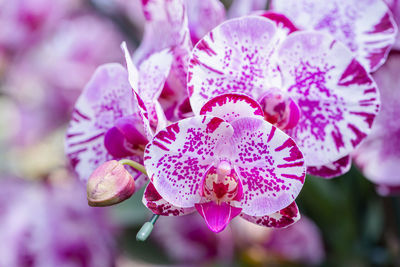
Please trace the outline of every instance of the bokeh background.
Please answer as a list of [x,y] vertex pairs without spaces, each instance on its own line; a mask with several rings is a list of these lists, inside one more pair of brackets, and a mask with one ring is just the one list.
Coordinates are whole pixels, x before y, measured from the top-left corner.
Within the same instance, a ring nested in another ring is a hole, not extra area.
[[[160,218],[147,243],[137,242],[135,237],[142,224],[151,217],[151,213],[141,203],[141,191],[121,204],[106,208],[94,208],[87,205],[85,186],[78,181],[68,164],[64,154],[64,136],[74,103],[97,66],[107,62],[123,62],[120,44],[125,39],[132,52],[138,46],[142,37],[144,22],[140,1],[108,0],[0,0],[0,248],[0,267],[39,266],[197,266],[400,266],[400,199],[397,195],[380,196],[375,185],[366,179],[357,167],[353,166],[347,174],[329,181],[309,176],[297,201],[303,218],[290,228],[275,230],[262,228],[238,219],[219,235],[208,230],[199,214],[178,218]],[[222,1],[227,9],[233,1]],[[395,88],[400,90],[400,84],[394,84]]]

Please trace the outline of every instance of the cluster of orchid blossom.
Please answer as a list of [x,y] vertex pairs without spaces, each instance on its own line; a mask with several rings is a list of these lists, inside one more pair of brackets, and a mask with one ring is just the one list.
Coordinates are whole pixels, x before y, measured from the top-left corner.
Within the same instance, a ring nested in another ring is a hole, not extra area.
[[[224,15],[220,1],[202,1],[202,10],[220,16],[213,23],[198,17],[191,19],[184,0],[151,0],[142,2],[146,20],[143,41],[132,57],[123,43],[127,69],[118,64],[107,64],[98,68],[78,99],[67,134],[66,151],[74,168],[83,180],[88,180],[88,198],[90,204],[99,206],[115,204],[129,197],[149,179],[142,201],[155,215],[178,216],[198,211],[212,231],[221,232],[232,219],[238,216],[256,224],[271,227],[286,227],[297,221],[300,216],[295,200],[304,183],[306,173],[328,178],[336,177],[348,171],[351,163],[350,154],[369,133],[380,106],[379,91],[370,73],[383,64],[397,33],[397,28],[386,5],[378,0],[349,1],[331,0],[329,5],[315,0],[293,1],[271,1],[272,11],[256,11],[248,15],[222,22]],[[196,1],[187,1],[188,5],[201,5]],[[192,39],[197,42],[192,48]]]

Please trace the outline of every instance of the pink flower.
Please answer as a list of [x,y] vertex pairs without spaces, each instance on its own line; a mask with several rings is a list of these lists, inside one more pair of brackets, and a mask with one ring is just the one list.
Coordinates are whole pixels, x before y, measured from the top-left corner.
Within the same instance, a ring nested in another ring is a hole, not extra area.
[[335,39],[344,43],[351,51],[355,53],[357,60],[364,66],[367,71],[372,72],[378,69],[384,63],[392,45],[394,44],[397,32],[397,28],[389,9],[382,0],[336,0],[327,2],[316,0],[272,0],[270,6],[272,11],[281,13],[285,15],[300,29],[315,30],[323,32],[332,35]]
[[293,31],[293,24],[286,18],[277,14],[272,16],[274,21],[258,16],[244,17],[228,21],[215,28],[194,46],[190,61],[188,75],[188,89],[191,105],[195,114],[199,114],[202,107],[207,101],[221,94],[236,92],[245,94],[257,100],[261,105],[267,120],[279,127],[294,139],[304,153],[309,173],[329,177],[337,176],[348,170],[350,162],[348,156],[368,134],[379,107],[379,95],[374,81],[345,45],[322,33],[306,31]]
[[[108,64],[99,67],[84,89],[76,104],[66,136],[66,153],[69,158],[72,165],[82,180],[86,181],[95,169],[101,164],[109,160],[126,157],[139,162],[142,160],[143,149],[147,142],[147,138],[144,132],[143,124],[137,110],[137,106],[134,94],[128,81],[128,74],[124,67],[118,64]],[[140,172],[132,171],[133,177],[139,183],[145,178]]]
[[394,53],[389,56],[388,61],[373,75],[381,91],[382,108],[376,119],[372,132],[363,143],[354,155],[355,164],[360,167],[366,178],[370,180],[378,186],[378,192],[382,195],[398,194],[400,185],[400,125],[397,119],[400,113],[400,80],[398,74],[398,70],[400,66],[400,54]]
[[163,215],[180,215],[192,212],[196,209],[205,220],[209,228],[215,232],[221,232],[233,218],[240,215],[245,219],[261,225],[283,227],[295,222],[298,215],[297,207],[293,202],[303,185],[305,176],[305,168],[303,156],[293,139],[264,120],[263,111],[255,101],[245,95],[229,94],[216,97],[205,104],[198,116],[179,121],[158,132],[145,148],[144,163],[152,183],[148,186],[144,196],[144,202],[153,212]]
[[[167,125],[163,112],[157,100],[163,87],[171,65],[171,56],[168,50],[155,53],[146,58],[137,68],[133,64],[125,44],[122,44],[126,59],[129,72],[119,64],[108,64],[100,66],[86,86],[76,104],[70,126],[67,131],[66,146],[66,152],[73,166],[81,179],[86,181],[92,172],[101,164],[112,159],[127,158],[142,163],[144,147],[154,134],[154,131]],[[144,183],[146,179],[141,173],[128,167],[133,175],[136,184],[136,188],[140,188]]]

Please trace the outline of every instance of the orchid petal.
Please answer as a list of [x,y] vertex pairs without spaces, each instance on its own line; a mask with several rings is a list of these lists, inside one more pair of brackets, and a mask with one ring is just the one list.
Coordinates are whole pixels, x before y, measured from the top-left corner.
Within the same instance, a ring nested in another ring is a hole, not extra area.
[[188,18],[190,33],[192,40],[194,44],[198,42],[202,37],[215,27],[221,23],[225,20],[225,8],[223,4],[218,0],[191,0],[187,2],[187,8]]
[[225,202],[218,204],[214,202],[206,202],[208,203],[195,204],[195,206],[200,215],[204,218],[209,229],[216,233],[218,233],[225,229],[226,227],[232,219],[240,214],[241,210],[240,208],[234,207]]
[[355,151],[354,158],[356,165],[360,167],[365,177],[375,183],[390,186],[400,186],[400,125],[398,119],[400,115],[400,79],[398,72],[400,65],[400,54],[394,53],[390,55],[386,64],[379,69],[374,75],[380,90],[382,103],[382,107],[376,119],[371,133],[362,144],[359,149]]
[[374,81],[343,44],[337,42],[329,36],[318,32],[294,32],[282,44],[278,53],[279,65],[285,83],[284,87],[289,95],[299,106],[302,115],[296,127],[286,132],[295,139],[296,143],[301,147],[309,165],[314,166],[324,165],[337,160],[349,154],[369,133],[374,119],[379,109],[379,93]]
[[174,206],[170,203],[164,200],[159,194],[152,183],[150,182],[147,186],[144,193],[142,201],[145,206],[149,209],[155,214],[165,216],[180,216],[189,214],[195,211],[195,208],[182,208]]
[[[104,143],[104,136],[114,125],[119,118],[132,115],[136,112],[136,108],[133,94],[129,84],[127,71],[119,64],[107,64],[99,67],[94,74],[84,89],[76,104],[75,108],[73,112],[71,122],[67,130],[65,148],[66,153],[71,163],[81,180],[86,181],[94,170],[102,163],[115,158],[107,151]],[[138,189],[142,183],[145,177],[140,173],[131,169],[131,173],[136,181],[141,180],[136,184]],[[132,160],[138,161],[142,160],[140,156],[130,156]],[[136,127],[142,127],[141,125]]]
[[262,216],[273,213],[289,205],[296,197],[299,193],[304,182],[306,171],[303,155],[293,140],[283,132],[264,120],[252,118],[242,118],[231,122],[234,132],[229,146],[236,149],[234,155],[231,159],[232,163],[237,166],[236,170],[241,178],[243,189],[243,198],[240,202],[239,206],[243,208],[243,213],[253,216]]
[[233,0],[228,12],[229,18],[241,17],[242,16],[248,15],[253,11],[266,9],[268,0]]
[[253,117],[257,118],[264,119],[264,115],[261,107],[258,102],[251,98],[245,95],[239,94],[225,94],[213,98],[206,103],[200,110],[200,115],[206,115],[215,116],[223,119],[228,122],[230,122],[238,118],[243,117]]
[[171,68],[173,57],[170,49],[165,49],[161,51],[153,54],[140,64],[139,69],[139,73],[138,94],[144,103],[146,107],[149,117],[150,125],[154,125],[154,128],[165,128],[157,125],[159,123],[165,126],[166,122],[165,116],[160,108],[160,104],[158,103],[158,99],[163,89]]
[[152,0],[150,1],[143,1],[143,8],[147,22],[146,23],[143,39],[140,45],[134,54],[133,58],[135,63],[140,64],[151,55],[165,49],[170,49],[173,56],[173,60],[167,81],[164,90],[167,91],[168,96],[174,99],[183,99],[186,95],[186,80],[188,64],[188,59],[192,46],[190,38],[185,0],[172,0],[168,1],[160,0]]
[[144,159],[144,163],[148,174],[155,188],[165,200],[173,205],[186,208],[191,207],[200,202],[201,196],[199,192],[202,180],[207,169],[214,162],[214,156],[217,152],[219,143],[232,135],[233,130],[231,126],[220,118],[205,116],[199,116],[182,120],[169,126],[163,130],[159,131],[146,147]]
[[352,161],[350,156],[346,156],[334,162],[325,165],[319,166],[308,166],[307,169],[307,173],[311,175],[317,176],[325,178],[333,178],[342,175],[346,173],[350,170]]
[[337,0],[333,1],[305,0],[290,0],[284,1],[276,0],[272,0],[271,5],[272,10],[286,15],[300,28],[310,30],[314,29],[326,33],[331,34],[335,39],[344,43],[351,51],[355,53],[358,60],[368,71],[374,71],[385,62],[388,53],[395,40],[397,32],[397,28],[389,10],[383,1],[379,0]]
[[276,50],[281,41],[279,32],[275,24],[266,18],[253,16],[230,20],[220,25],[214,29],[201,40],[197,44],[193,50],[189,65],[188,78],[188,91],[192,107],[195,114],[199,114],[200,109],[206,102],[212,98],[225,93],[244,93],[256,99],[265,91],[270,88],[280,88],[281,84],[281,78],[276,65]]
[[134,94],[140,116],[141,116],[147,138],[150,139],[153,137],[153,130],[151,127],[148,110],[145,103],[141,97],[139,93],[139,72],[135,65],[133,64],[131,56],[125,42],[123,42],[121,46],[124,53],[126,63],[128,72],[128,76],[129,82]]
[[301,216],[297,206],[295,202],[292,202],[289,206],[272,214],[264,216],[250,216],[244,213],[239,216],[250,222],[257,224],[261,226],[276,228],[285,228],[293,224],[299,220]]

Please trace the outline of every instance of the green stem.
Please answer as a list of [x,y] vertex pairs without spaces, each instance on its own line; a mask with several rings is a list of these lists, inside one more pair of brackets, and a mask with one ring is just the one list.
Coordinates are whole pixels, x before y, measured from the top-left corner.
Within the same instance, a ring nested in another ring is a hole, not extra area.
[[120,164],[127,165],[141,172],[145,175],[148,176],[145,168],[142,164],[136,162],[128,159],[123,159],[119,161]]

